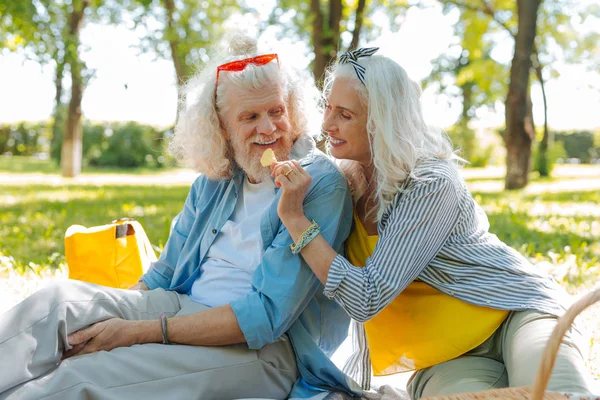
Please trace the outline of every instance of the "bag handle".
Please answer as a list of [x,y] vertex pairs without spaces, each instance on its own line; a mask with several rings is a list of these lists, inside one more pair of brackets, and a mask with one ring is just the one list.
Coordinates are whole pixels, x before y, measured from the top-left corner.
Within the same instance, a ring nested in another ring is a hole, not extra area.
[[[139,249],[144,249],[148,257],[151,262],[157,261],[156,254],[144,229],[140,223],[133,218],[126,217],[128,218],[120,218],[116,220],[112,221],[112,223],[118,226],[127,224],[133,227]],[[145,267],[147,270],[147,264]]]
[[558,321],[546,346],[533,386],[531,400],[542,400],[553,369],[559,348],[563,337],[572,324],[575,318],[584,310],[600,300],[600,286],[599,286],[583,296],[572,305]]

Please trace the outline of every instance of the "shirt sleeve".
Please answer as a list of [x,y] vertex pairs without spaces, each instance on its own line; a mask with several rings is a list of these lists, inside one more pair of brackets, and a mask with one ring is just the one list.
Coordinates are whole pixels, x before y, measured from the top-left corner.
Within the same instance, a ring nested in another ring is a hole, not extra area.
[[197,195],[200,189],[202,178],[198,178],[194,183],[185,202],[183,210],[173,219],[175,223],[164,248],[158,260],[154,262],[152,262],[146,273],[140,278],[151,290],[158,288],[169,289],[172,279],[179,257],[186,242],[192,225],[196,217],[196,213]]
[[399,201],[390,214],[374,251],[363,268],[355,267],[346,259],[340,255],[335,258],[330,268],[324,294],[339,303],[353,319],[363,322],[373,318],[405,289],[427,266],[441,249],[457,223],[459,215],[459,204],[457,188],[448,178],[437,177],[416,183]]
[[[290,248],[293,239],[282,223],[273,243],[266,249],[261,262],[253,276],[253,292],[233,301],[231,305],[250,349],[258,349],[278,338],[289,329],[307,306],[318,290],[322,290],[321,284],[300,255],[292,255]],[[352,206],[350,196],[344,181],[344,186],[319,188],[315,196],[308,197],[304,206],[305,215],[319,224],[321,233],[327,242],[339,252],[350,231],[352,220]]]

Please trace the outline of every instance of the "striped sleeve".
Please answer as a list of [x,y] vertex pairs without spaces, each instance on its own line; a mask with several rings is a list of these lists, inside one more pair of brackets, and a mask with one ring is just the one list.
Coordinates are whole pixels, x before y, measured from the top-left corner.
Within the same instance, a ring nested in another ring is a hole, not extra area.
[[459,215],[458,189],[451,180],[444,176],[437,177],[418,182],[398,199],[397,203],[391,212],[383,229],[373,255],[368,259],[364,268],[357,268],[339,254],[332,262],[323,294],[339,303],[353,319],[363,322],[373,318],[418,276],[433,259],[440,250],[456,225]]

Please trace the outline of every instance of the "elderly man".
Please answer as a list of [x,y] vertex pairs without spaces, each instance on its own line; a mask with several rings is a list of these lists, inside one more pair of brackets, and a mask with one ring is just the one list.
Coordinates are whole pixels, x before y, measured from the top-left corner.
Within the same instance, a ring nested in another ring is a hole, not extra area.
[[313,237],[304,235],[296,244],[277,216],[279,181],[286,178],[284,171],[273,179],[271,170],[260,163],[261,155],[270,148],[279,160],[296,159],[313,177],[304,205],[305,213],[317,222],[322,236],[339,252],[350,230],[352,207],[345,180],[334,164],[315,148],[309,123],[317,122],[307,114],[317,108],[307,93],[312,84],[280,63],[276,54],[257,55],[255,42],[238,37],[232,45],[235,61],[206,69],[188,83],[186,103],[179,116],[171,146],[175,153],[190,162],[202,175],[195,181],[160,258],[131,290],[118,290],[72,281],[44,288],[0,317],[0,398],[105,399],[133,398],[148,399],[230,399],[244,397],[288,398],[313,396],[320,391],[340,390],[356,394],[360,389],[340,372],[328,358],[346,337],[349,319],[342,309],[322,295],[323,287],[296,251]]

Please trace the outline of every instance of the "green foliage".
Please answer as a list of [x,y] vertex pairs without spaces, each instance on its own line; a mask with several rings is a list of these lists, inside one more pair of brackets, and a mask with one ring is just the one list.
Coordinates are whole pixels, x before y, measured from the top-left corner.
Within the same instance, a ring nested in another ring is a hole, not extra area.
[[539,150],[539,143],[535,144],[532,149],[533,171],[538,172],[542,176],[550,176],[558,160],[567,158],[567,153],[562,143],[560,142],[556,142],[547,149],[546,157],[543,158]]
[[587,131],[583,131],[579,132],[557,132],[555,135],[555,140],[562,143],[566,152],[566,157],[571,158],[576,158],[580,159],[582,163],[590,163],[595,156],[597,159],[600,154],[600,146],[595,147],[595,142],[594,133]]
[[[459,7],[460,11],[459,20],[454,25],[454,32],[456,39],[448,51],[432,61],[432,71],[423,84],[427,85],[437,85],[441,92],[451,97],[462,97],[463,111],[459,123],[467,123],[475,114],[475,110],[482,106],[494,107],[496,102],[503,99],[506,95],[506,90],[508,79],[509,66],[499,62],[491,56],[499,37],[506,37],[506,29],[496,23],[482,12],[477,11],[479,6],[474,4],[467,7]],[[441,1],[447,13],[456,7],[454,1]]]
[[488,165],[494,151],[494,145],[490,144],[483,146],[478,139],[474,130],[463,124],[457,124],[445,130],[453,144],[459,151],[459,156],[469,162],[468,167],[484,167]]
[[[439,85],[441,91],[452,97],[461,97],[464,104],[463,119],[473,118],[475,109],[484,105],[493,106],[496,102],[505,98],[509,79],[509,65],[503,60],[495,59],[493,49],[507,39],[512,41],[517,31],[518,17],[516,2],[512,0],[439,0],[445,12],[456,11],[460,13],[459,19],[454,26],[456,40],[447,53],[434,60],[431,74],[425,83]],[[539,57],[540,66],[545,80],[558,76],[558,72],[554,67],[556,60],[586,64],[591,68],[597,68],[600,63],[597,45],[600,39],[600,33],[590,29],[583,35],[577,27],[586,20],[600,17],[600,9],[592,4],[581,4],[573,0],[543,0],[539,9],[537,32],[535,44]]]
[[120,1],[129,9],[133,23],[137,26],[142,27],[146,30],[146,34],[140,38],[139,47],[141,52],[149,53],[174,62],[179,85],[199,68],[208,61],[212,44],[218,43],[218,39],[226,32],[226,22],[233,14],[244,10],[236,0],[213,0],[209,1],[185,0],[175,1],[157,0],[124,0]]
[[[167,153],[165,137],[170,131],[158,129],[152,126],[139,124],[134,122],[94,124],[87,120],[83,125],[83,160],[85,165],[132,168],[145,167],[155,167],[159,168],[175,165],[174,159]],[[38,153],[50,153],[52,158],[60,164],[63,128],[56,131],[58,136],[51,145],[49,123],[20,123],[13,125],[0,125],[0,155],[8,152],[14,155],[32,155]]]
[[172,218],[180,212],[190,187],[184,186],[171,186],[167,188],[160,186],[73,186],[62,187],[46,185],[36,185],[18,186],[4,185],[0,194],[0,268],[2,264],[10,264],[19,271],[44,267],[55,267],[64,262],[64,244],[63,239],[66,229],[73,224],[88,226],[102,225],[121,217],[133,217],[141,222],[153,244],[162,247],[166,243]]
[[[161,145],[162,133],[152,128],[131,122],[124,125],[116,125],[113,129],[109,128],[101,131],[96,128],[95,137],[98,142],[94,144],[95,154],[90,154],[88,149],[88,161],[90,165],[103,166],[115,166],[128,168],[145,166],[154,160],[163,159]],[[156,166],[162,166],[161,162],[157,162]],[[93,156],[97,153],[97,157]]]
[[[346,51],[351,42],[356,20],[356,11],[358,7],[359,0],[340,0],[341,6],[341,17],[339,23],[339,38],[333,38],[334,34],[330,12],[333,1],[329,0],[317,0],[313,1],[299,0],[277,0],[268,20],[263,23],[262,32],[268,28],[276,27],[276,33],[279,39],[288,38],[309,44],[309,52],[314,53],[315,39],[321,40],[323,45],[323,51],[328,60],[335,58],[336,53]],[[371,16],[380,11],[389,16],[390,25],[392,29],[398,29],[398,17],[409,8],[409,1],[401,0],[367,1],[365,5],[360,39],[369,42],[378,37],[382,31],[381,27],[373,23]],[[321,35],[316,39],[313,34],[313,21],[316,17],[315,12],[311,8],[311,3],[320,10],[323,22]],[[338,48],[332,48],[331,43],[339,43]],[[315,58],[320,56],[315,53]]]
[[31,155],[43,152],[47,152],[49,148],[49,143],[51,134],[46,123],[39,123],[21,122],[14,124],[0,125],[0,154],[9,153],[13,155]]

